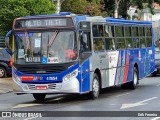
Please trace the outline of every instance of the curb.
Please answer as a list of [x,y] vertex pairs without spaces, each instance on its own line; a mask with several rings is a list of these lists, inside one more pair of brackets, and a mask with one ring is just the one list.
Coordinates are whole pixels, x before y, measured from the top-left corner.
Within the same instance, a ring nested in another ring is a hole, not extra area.
[[0,78],[0,94],[2,94],[9,93],[13,91],[12,88],[12,82],[11,78]]
[[4,90],[0,90],[0,94],[11,93],[13,91]]

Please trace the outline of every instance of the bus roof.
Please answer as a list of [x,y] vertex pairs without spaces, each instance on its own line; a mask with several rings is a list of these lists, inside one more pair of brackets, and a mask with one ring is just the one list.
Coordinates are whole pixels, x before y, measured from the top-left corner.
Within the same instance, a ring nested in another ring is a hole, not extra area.
[[80,21],[84,21],[97,22],[111,23],[126,24],[144,24],[151,25],[152,23],[153,22],[146,21],[142,21],[130,20],[126,20],[122,18],[117,18],[107,17],[105,18],[101,16],[96,16],[82,15],[74,14],[70,12],[61,12],[58,14],[49,14],[43,15],[27,16],[18,18],[16,19],[35,18],[50,17],[55,17],[53,16],[57,17],[55,16],[60,17],[66,17],[64,16],[69,17],[69,16],[71,17],[75,17],[75,22],[76,24],[80,22]]
[[127,20],[123,19],[119,18],[121,19],[117,18],[114,18],[108,17],[106,19],[107,22],[112,23],[120,23],[133,24],[150,24],[151,26],[152,22],[146,21],[130,20]]
[[59,16],[63,16],[72,15],[72,13],[70,12],[62,12],[58,14],[49,14],[39,15],[29,16],[19,17],[22,18],[35,18],[48,17]]

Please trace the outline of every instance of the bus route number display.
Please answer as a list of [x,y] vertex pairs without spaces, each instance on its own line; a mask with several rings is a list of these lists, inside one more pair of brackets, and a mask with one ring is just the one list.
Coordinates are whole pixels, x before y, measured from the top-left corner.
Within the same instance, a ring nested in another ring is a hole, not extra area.
[[44,18],[46,19],[42,18],[44,19],[40,18],[42,19],[24,19],[16,20],[15,24],[15,28],[33,28],[42,27],[40,28],[45,27],[59,27],[72,26],[73,24],[72,19],[68,18]]

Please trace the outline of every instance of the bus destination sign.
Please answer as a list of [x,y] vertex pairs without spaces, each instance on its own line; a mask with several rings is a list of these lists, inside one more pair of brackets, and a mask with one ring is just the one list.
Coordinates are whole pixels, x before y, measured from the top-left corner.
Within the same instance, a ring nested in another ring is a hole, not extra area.
[[15,29],[28,28],[36,28],[51,27],[66,27],[73,26],[73,22],[71,18],[41,18],[37,19],[38,18],[34,19],[24,19],[16,20],[14,27]]

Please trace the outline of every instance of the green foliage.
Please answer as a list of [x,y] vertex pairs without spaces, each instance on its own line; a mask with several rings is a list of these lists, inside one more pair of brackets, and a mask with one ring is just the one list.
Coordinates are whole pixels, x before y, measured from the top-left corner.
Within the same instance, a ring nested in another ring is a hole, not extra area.
[[92,16],[106,15],[106,14],[103,9],[103,0],[66,0],[62,3],[61,7],[61,11],[70,12],[77,14],[88,14]]
[[[153,1],[159,3],[160,3],[160,0],[118,0],[116,1],[120,1],[119,4],[118,12],[120,16],[124,17],[122,18],[126,18],[128,17],[127,12],[128,8],[132,5],[138,5],[138,8],[141,9],[145,9],[143,8],[148,7],[153,15],[154,13],[154,9],[153,11],[152,5]],[[108,15],[113,17],[114,15],[114,10],[116,5],[115,4],[115,0],[104,0],[105,4],[105,10],[106,10]],[[143,2],[144,3],[148,3],[147,6],[144,6]]]
[[56,9],[55,5],[49,0],[0,0],[0,35],[4,35],[8,31],[11,29],[12,29],[12,24],[14,19],[18,17],[33,15],[42,14],[51,14],[55,13]]
[[61,7],[61,11],[70,12],[72,12],[76,14],[84,14],[85,12],[87,1],[85,0],[66,0],[62,3]]
[[105,9],[107,12],[108,16],[112,16],[113,18],[115,5],[113,1],[114,0],[104,0],[105,5]]

